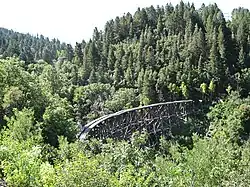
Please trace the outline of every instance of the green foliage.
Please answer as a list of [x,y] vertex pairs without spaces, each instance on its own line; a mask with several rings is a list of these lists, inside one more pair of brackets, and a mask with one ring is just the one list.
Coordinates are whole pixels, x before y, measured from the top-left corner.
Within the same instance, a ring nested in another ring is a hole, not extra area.
[[112,186],[112,184],[110,181],[111,176],[103,169],[99,167],[99,164],[97,160],[86,158],[84,155],[80,154],[76,154],[72,160],[73,161],[67,162],[66,162],[61,165],[56,166],[56,186],[87,186],[91,187],[92,186]]
[[40,182],[40,169],[41,161],[40,156],[41,148],[39,147],[33,147],[32,149],[28,150],[20,150],[19,155],[15,155],[15,156],[11,158],[11,160],[2,162],[2,166],[4,169],[4,173],[6,177],[6,181],[9,186],[39,186],[43,186]]
[[[249,96],[250,88],[250,27],[250,11],[243,8],[233,9],[231,20],[226,20],[216,4],[207,6],[202,5],[201,9],[197,9],[192,5],[181,1],[178,5],[174,6],[139,8],[133,16],[129,13],[106,23],[104,31],[94,30],[93,38],[87,42],[77,43],[74,50],[71,45],[39,36],[35,37],[0,28],[0,160],[0,177],[10,186],[122,186],[249,186],[250,130],[249,124],[250,108]],[[91,140],[84,142],[76,142],[76,135],[79,131],[77,124],[83,125],[92,120],[108,113],[151,103],[183,99],[204,100],[205,105],[203,109],[213,104],[207,116],[209,122],[191,119],[171,128],[171,136],[160,140],[155,148],[149,148],[148,143],[152,140],[150,135],[143,133],[135,133],[129,142],[108,140],[104,143],[98,140]]]
[[1,132],[0,161],[1,159],[1,169],[8,185],[11,186],[41,186],[39,180],[40,176],[39,175],[40,165],[42,161],[41,158],[41,149],[40,142],[42,142],[41,131],[38,124],[36,125],[34,121],[34,114],[31,110],[25,109],[21,111],[14,110],[14,114],[11,118],[7,118],[7,128]]
[[242,166],[239,163],[240,150],[238,146],[228,143],[228,141],[223,139],[217,140],[201,139],[197,137],[193,137],[196,139],[192,150],[186,150],[182,153],[180,158],[177,157],[177,159],[181,159],[181,164],[179,164],[182,171],[181,176],[180,180],[176,183],[182,185],[187,186],[191,185],[198,186],[215,186],[229,184],[233,184],[232,178],[230,178],[234,173],[238,173],[241,170],[238,170],[238,166]]
[[181,87],[180,86],[183,96],[186,98],[190,97],[189,96],[188,89],[184,82],[182,82]]
[[43,162],[40,166],[40,179],[41,185],[42,183],[44,187],[54,187],[56,183],[56,175],[54,167],[47,162]]
[[39,138],[40,140],[40,129],[38,124],[35,124],[34,117],[34,112],[26,108],[21,111],[14,110],[14,115],[10,118],[6,117],[7,125],[8,128],[5,130],[4,135],[5,136],[7,135],[10,139],[18,141],[25,141],[29,139],[36,138],[34,139]]
[[206,94],[207,90],[207,86],[206,83],[202,83],[200,86],[201,90],[203,94]]
[[111,99],[106,101],[105,106],[110,110],[114,112],[124,109],[126,109],[138,106],[139,100],[138,102],[137,92],[135,89],[129,88],[120,88],[119,90],[115,92]]
[[5,92],[3,100],[3,104],[2,105],[4,109],[11,108],[18,108],[22,105],[25,100],[24,99],[24,95],[22,91],[19,87],[9,87],[11,88],[7,88]]
[[214,80],[212,79],[209,84],[209,87],[208,88],[211,94],[213,94],[215,91],[216,86]]
[[2,28],[0,28],[0,40],[3,41],[0,45],[0,53],[2,57],[11,57],[15,56],[21,58],[19,59],[24,60],[27,64],[32,63],[38,60],[42,59],[46,61],[46,62],[50,62],[57,57],[63,56],[64,51],[68,51],[69,50],[65,44],[66,43],[60,43],[60,41],[55,39],[51,40],[50,40],[42,35],[38,36],[32,36],[29,34],[23,34]]
[[111,95],[112,91],[112,87],[108,84],[97,83],[93,83],[86,86],[79,87],[75,89],[74,97],[73,101],[74,101],[76,107],[78,120],[94,119],[104,114],[104,109],[105,101],[109,99]]
[[249,130],[249,115],[250,109],[249,102],[249,98],[244,99],[240,99],[239,95],[240,94],[236,92],[232,92],[229,98],[228,98],[215,106],[208,115],[208,116],[211,121],[210,132],[213,137],[222,137],[231,141],[240,143],[241,142],[248,139],[250,131]]
[[42,123],[43,133],[43,134],[45,141],[51,145],[56,146],[58,145],[58,136],[62,136],[63,135],[68,138],[69,141],[73,141],[75,139],[75,135],[77,132],[77,127],[73,117],[73,107],[68,103],[66,99],[63,99],[58,96],[51,97],[50,104],[46,108],[43,117],[44,122]]

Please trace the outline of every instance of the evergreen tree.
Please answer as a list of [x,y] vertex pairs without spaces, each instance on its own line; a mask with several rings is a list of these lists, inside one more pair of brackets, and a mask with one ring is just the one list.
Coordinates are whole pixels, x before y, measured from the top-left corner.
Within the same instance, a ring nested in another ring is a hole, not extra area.
[[83,54],[82,45],[80,43],[76,43],[75,49],[74,52],[75,53],[74,56],[74,63],[79,66],[82,66],[83,64]]
[[111,71],[114,69],[115,61],[116,61],[114,53],[114,50],[112,46],[110,46],[110,47],[107,60],[108,69]]

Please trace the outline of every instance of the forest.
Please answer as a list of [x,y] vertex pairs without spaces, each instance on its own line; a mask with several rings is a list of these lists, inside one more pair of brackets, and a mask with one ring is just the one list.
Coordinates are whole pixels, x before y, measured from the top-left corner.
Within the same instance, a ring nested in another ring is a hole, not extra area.
[[[191,3],[181,2],[176,5],[168,4],[156,7],[138,8],[133,15],[128,13],[107,21],[103,30],[94,29],[92,38],[88,41],[80,41],[73,46],[55,39],[16,32],[0,27],[0,176],[0,186],[21,187],[39,187],[116,186],[120,187],[167,186],[179,187],[184,186],[250,186],[250,17],[249,9],[241,7],[233,9],[230,19],[226,19],[217,4],[203,5],[197,8]],[[97,139],[90,139],[82,142],[76,138],[83,125],[99,117],[125,109],[161,102],[183,100],[184,98],[203,102],[203,112],[198,120],[190,121],[189,132],[178,138],[172,139],[160,138],[158,147],[147,147],[148,133],[134,133],[130,141],[117,141],[109,139],[104,142]]]

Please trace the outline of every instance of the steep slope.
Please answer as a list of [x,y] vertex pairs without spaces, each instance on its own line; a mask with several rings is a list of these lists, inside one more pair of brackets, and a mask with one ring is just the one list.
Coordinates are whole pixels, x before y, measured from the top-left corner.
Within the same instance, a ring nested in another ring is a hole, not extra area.
[[24,34],[16,32],[4,28],[0,28],[0,55],[5,58],[5,57],[9,57],[16,56],[21,58],[19,59],[26,61],[27,63],[31,63],[36,61],[42,59],[48,62],[52,62],[52,61],[57,59],[60,53],[60,51],[73,49],[72,48],[69,44],[67,46],[65,43],[61,43],[58,39],[54,39],[50,40],[42,35],[38,36],[33,36],[29,34]]

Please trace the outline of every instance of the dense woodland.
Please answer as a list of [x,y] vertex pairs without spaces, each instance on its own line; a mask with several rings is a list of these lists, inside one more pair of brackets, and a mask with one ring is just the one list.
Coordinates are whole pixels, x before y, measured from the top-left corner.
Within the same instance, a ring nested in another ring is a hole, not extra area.
[[[250,96],[250,13],[248,9],[242,8],[233,9],[230,20],[226,20],[222,12],[216,4],[195,8],[193,4],[181,2],[175,6],[168,4],[163,6],[140,8],[133,14],[128,13],[107,22],[103,31],[95,28],[91,40],[77,43],[74,47],[54,39],[15,32],[11,30],[0,28],[0,166],[0,185],[6,185],[15,187],[38,186],[52,187],[59,186],[164,186],[250,186]],[[109,140],[104,143],[94,139],[83,142],[77,141],[77,135],[84,124],[103,115],[125,109],[148,104],[183,99],[202,100],[203,112],[198,119],[189,121],[189,132],[174,139],[160,139],[160,144],[154,148],[146,146],[148,135],[135,133],[130,142]]]

